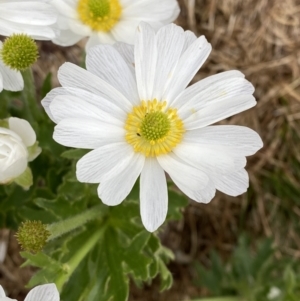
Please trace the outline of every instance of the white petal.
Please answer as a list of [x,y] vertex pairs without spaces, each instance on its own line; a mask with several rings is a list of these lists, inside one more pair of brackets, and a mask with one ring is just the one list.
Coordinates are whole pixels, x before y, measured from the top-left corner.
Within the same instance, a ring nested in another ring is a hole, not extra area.
[[145,227],[149,232],[153,232],[165,221],[167,213],[168,207],[168,196],[167,185],[164,170],[160,166],[156,159],[157,158],[147,158],[140,177],[140,209],[142,221]]
[[138,105],[140,101],[138,95],[136,82],[134,77],[128,66],[122,57],[119,53],[113,46],[109,45],[100,45],[92,48],[88,51],[86,59],[86,64],[87,70],[91,72],[99,77],[103,80],[108,83],[115,88],[127,98],[134,105]]
[[197,144],[185,143],[183,142],[175,148],[174,147],[173,151],[180,159],[197,168],[209,174],[214,173],[226,174],[234,172],[243,168],[246,164],[246,160],[244,156],[240,154],[233,154],[222,147],[212,146],[203,147]]
[[21,157],[12,163],[5,171],[0,174],[0,183],[3,182],[5,182],[15,178],[19,176],[26,170],[27,166],[27,157],[23,156],[25,157]]
[[136,36],[134,53],[135,55],[135,61],[136,77],[139,95],[141,100],[152,100],[153,89],[156,73],[157,52],[157,48],[155,40],[155,32],[147,23],[141,22],[137,29]]
[[240,95],[228,100],[224,102],[217,102],[207,106],[202,109],[195,111],[191,108],[190,116],[183,120],[184,121],[184,125],[187,130],[191,130],[201,128],[214,123],[246,110],[256,105],[255,98],[251,95]]
[[213,181],[209,181],[206,187],[202,189],[198,189],[198,190],[192,188],[191,189],[189,184],[187,181],[183,183],[182,181],[177,181],[176,179],[175,183],[181,191],[194,201],[201,203],[209,203],[215,195],[216,191]]
[[182,48],[182,53],[183,53],[187,50],[189,46],[197,40],[197,37],[192,31],[188,30],[184,32],[185,39],[185,43],[183,49]]
[[212,179],[217,189],[222,192],[231,196],[237,196],[246,192],[249,186],[249,179],[248,174],[245,169],[243,169],[228,175],[221,175],[217,174],[213,175]]
[[59,301],[60,298],[59,293],[54,283],[50,284],[47,284],[38,286],[34,288],[29,292],[24,301],[42,301],[40,300],[47,301]]
[[[180,11],[179,6],[177,1],[171,0],[145,0],[141,1],[128,1],[124,7],[123,14],[124,18],[136,19],[145,21],[153,27],[154,20],[160,21],[161,24],[166,24],[170,23],[176,19]],[[120,1],[124,4],[124,0]]]
[[77,164],[77,168],[76,172],[77,178],[80,182],[95,183],[99,183],[103,180],[107,180],[115,176],[119,173],[127,166],[129,161],[133,159],[134,153],[132,148],[129,144],[125,143],[113,143],[105,145],[90,152],[79,160]]
[[68,21],[69,28],[75,33],[84,36],[91,36],[93,33],[93,31],[90,26],[87,25],[81,22],[81,20],[77,19],[69,18]]
[[168,87],[163,96],[163,99],[166,99],[171,106],[174,100],[187,86],[197,72],[203,64],[207,58],[211,51],[211,46],[203,35],[201,37],[191,44],[188,48],[182,55],[180,59],[174,72],[174,75]]
[[174,154],[170,153],[171,154],[158,156],[157,159],[162,168],[167,172],[174,181],[178,181],[183,183],[187,182],[189,184],[189,188],[196,190],[202,189],[206,187],[210,179],[203,171],[197,169],[192,166],[181,160]]
[[56,35],[55,30],[48,26],[39,26],[28,24],[20,24],[13,22],[5,20],[0,19],[0,34],[5,36],[9,36],[13,34],[19,33],[23,33],[29,35],[34,39],[45,40],[49,40],[54,39]]
[[0,298],[5,298],[6,296],[5,292],[2,286],[0,284]]
[[76,7],[76,2],[74,1],[69,1],[63,0],[65,1],[59,0],[51,0],[51,5],[55,7],[61,15],[72,18],[76,18],[77,14]]
[[115,118],[113,114],[110,114],[102,110],[96,105],[90,101],[89,102],[77,97],[72,95],[66,96],[56,96],[50,105],[50,110],[56,121],[59,122],[63,119],[72,118],[89,118],[97,119],[104,122],[117,126],[122,127],[124,126],[124,122]]
[[13,117],[10,117],[8,121],[9,121],[9,128],[20,136],[26,147],[31,146],[35,143],[36,139],[36,135],[33,129],[27,120],[17,118]]
[[132,106],[129,100],[117,90],[109,84],[101,79],[90,72],[73,64],[69,63],[64,63],[60,68],[58,72],[58,78],[63,87],[71,87],[86,90],[102,97],[110,101],[114,104],[119,107],[126,112],[132,111]]
[[123,128],[112,125],[106,122],[101,121],[90,117],[83,118],[63,119],[56,127],[53,135],[53,139],[57,142],[65,146],[79,148],[88,149],[92,149],[97,148],[104,145],[108,143],[113,143],[118,142],[125,141],[125,131]]
[[[240,72],[235,70],[230,70],[232,71],[227,71],[216,74],[205,78],[192,85],[180,93],[174,101],[173,105],[178,109],[180,109],[185,106],[190,104],[191,101],[194,104],[206,104],[207,102],[206,97],[209,97],[211,100],[209,93],[206,93],[205,97],[203,98],[198,97],[198,95],[210,88],[213,85],[227,80],[231,80],[233,84],[235,80],[240,78],[244,79],[244,75]],[[251,94],[253,93],[248,93]]]
[[0,60],[0,73],[2,74],[3,80],[3,87],[5,90],[14,91],[19,91],[23,90],[24,86],[24,83],[23,78],[20,72],[18,71],[13,70],[3,64],[2,60]]
[[82,35],[77,34],[70,30],[69,29],[65,30],[61,29],[55,39],[51,39],[54,44],[60,45],[65,47],[67,46],[71,46],[75,44],[81,40],[84,36]]
[[117,41],[125,42],[129,44],[134,44],[135,34],[137,28],[140,22],[140,20],[128,19],[127,20],[123,13],[123,19],[120,20],[111,30],[111,34],[116,41]]
[[133,158],[128,163],[125,169],[117,174],[112,178],[108,180],[104,178],[98,188],[98,194],[103,203],[110,206],[114,206],[120,204],[128,195],[132,189],[137,179],[141,172],[144,165],[145,160],[144,156],[139,154],[135,154]]
[[114,38],[110,32],[98,32],[91,35],[90,36],[87,43],[85,48],[87,50],[100,44],[111,44],[115,43],[115,39]]
[[170,24],[161,28],[156,35],[156,41],[158,54],[157,59],[153,92],[152,99],[155,98],[158,100],[165,100],[162,97],[166,89],[172,78],[183,49],[185,42],[184,32],[182,28],[174,24]]
[[3,89],[3,77],[0,71],[0,93]]
[[113,46],[120,54],[123,58],[124,60],[127,64],[133,75],[135,76],[135,70],[134,51],[134,46],[126,43],[120,42],[118,42],[113,45]]
[[[59,99],[64,99],[64,101],[69,99],[74,100],[74,95],[76,98],[80,98],[80,100],[98,108],[103,112],[106,112],[110,117],[114,116],[117,120],[125,122],[126,117],[126,113],[117,106],[110,101],[100,96],[84,90],[75,88],[67,87],[60,87],[54,89],[50,91],[42,101],[42,104],[46,112],[53,121],[57,123],[49,108],[51,104],[55,98],[59,97]],[[108,120],[113,121],[109,116]],[[62,112],[62,114],[67,114],[67,112]]]
[[200,90],[197,94],[191,95],[189,100],[185,102],[182,106],[178,111],[178,114],[184,119],[189,116],[191,111],[198,111],[206,107],[210,106],[214,104],[224,102],[222,103],[229,102],[232,98],[236,98],[240,96],[253,94],[254,88],[252,84],[243,78],[234,78],[215,82],[211,84],[207,87]]
[[223,148],[232,152],[246,156],[252,155],[258,151],[263,145],[263,143],[260,137],[256,132],[249,128],[241,126],[229,125],[218,125],[214,126],[211,126],[186,132],[184,136],[184,142],[189,143],[193,143],[197,144],[201,148],[212,147],[216,147],[220,146]]
[[57,19],[57,14],[53,8],[49,5],[45,3],[40,3],[37,1],[26,1],[18,2],[11,0],[13,1],[5,1],[4,3],[0,3],[0,18],[3,19],[18,23],[36,25],[50,25],[55,23]]

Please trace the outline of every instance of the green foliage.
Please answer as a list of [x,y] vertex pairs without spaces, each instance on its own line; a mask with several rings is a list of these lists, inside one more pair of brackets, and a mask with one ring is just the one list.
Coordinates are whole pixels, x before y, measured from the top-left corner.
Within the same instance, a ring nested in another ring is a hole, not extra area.
[[[62,183],[58,188],[59,197],[49,200],[40,198],[35,200],[35,204],[46,211],[56,220],[63,220],[82,213],[86,209],[95,206],[102,208],[104,213],[97,219],[69,233],[49,242],[45,249],[45,253],[34,255],[27,253],[21,253],[27,260],[25,264],[42,268],[31,280],[29,284],[31,286],[47,282],[55,282],[61,291],[61,299],[66,301],[89,300],[100,300],[127,301],[130,277],[138,286],[145,282],[150,282],[155,276],[161,276],[161,290],[169,288],[172,283],[172,276],[165,265],[174,255],[167,249],[162,246],[156,234],[152,234],[146,231],[141,223],[139,211],[139,203],[134,197],[138,188],[138,183],[130,195],[121,205],[114,207],[108,207],[102,204],[96,193],[96,186],[79,183],[74,178],[74,169],[65,176]],[[170,197],[172,205],[168,219],[178,219],[180,215],[179,206],[186,204],[186,200],[176,193],[171,191]],[[79,286],[74,289],[74,283],[81,283],[86,283],[83,287]],[[75,152],[67,152],[73,157]]]
[[274,290],[279,292],[272,300],[277,301],[294,301],[299,300],[300,292],[300,265],[288,259],[284,258],[277,259],[275,256],[275,251],[272,245],[272,240],[266,239],[257,246],[256,253],[252,253],[250,242],[245,236],[241,236],[235,249],[228,261],[224,264],[219,256],[215,251],[211,252],[210,259],[211,264],[209,270],[197,262],[196,269],[198,276],[196,282],[199,286],[203,286],[208,288],[212,295],[217,296],[237,296],[246,301],[267,301],[271,300],[271,292]]

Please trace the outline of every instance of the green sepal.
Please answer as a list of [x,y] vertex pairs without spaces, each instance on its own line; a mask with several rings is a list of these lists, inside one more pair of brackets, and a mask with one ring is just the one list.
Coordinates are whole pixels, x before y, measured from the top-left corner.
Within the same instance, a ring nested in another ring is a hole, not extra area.
[[23,189],[28,190],[33,183],[33,177],[31,169],[28,166],[25,171],[18,177],[15,180],[14,178],[14,182],[23,188]]
[[28,161],[30,162],[34,160],[41,152],[42,150],[39,146],[39,144],[37,140],[33,145],[27,148],[28,154]]

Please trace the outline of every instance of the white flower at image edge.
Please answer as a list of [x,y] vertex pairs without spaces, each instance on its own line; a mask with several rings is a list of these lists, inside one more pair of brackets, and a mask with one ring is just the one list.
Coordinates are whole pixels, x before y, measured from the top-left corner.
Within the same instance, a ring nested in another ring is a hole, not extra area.
[[48,5],[49,0],[12,0],[0,0],[0,35],[9,36],[13,34],[22,33],[26,34],[37,40],[50,40],[55,38],[57,33],[53,27],[57,20],[57,12],[49,3]]
[[[44,284],[46,285],[41,285],[34,288],[28,293],[24,301],[58,301],[60,300],[59,293],[55,285],[56,284]],[[16,300],[7,297],[1,285],[0,286],[0,301],[7,301]]]
[[138,25],[142,21],[146,21],[156,30],[163,26],[172,22],[177,18],[180,10],[177,0],[71,0],[52,0],[52,3],[59,13],[58,26],[60,30],[59,35],[53,42],[63,46],[69,46],[74,44],[85,37],[89,37],[86,48],[102,43],[107,44],[112,44],[117,41],[121,41],[131,44],[134,42],[135,31]]
[[[23,90],[24,87],[24,83],[23,78],[20,71],[14,70],[9,67],[5,65],[1,57],[0,58],[0,93],[3,89],[11,91],[19,91]],[[3,44],[0,40],[0,53],[3,46]]]
[[26,169],[29,161],[33,160],[38,156],[40,152],[40,148],[35,149],[34,153],[30,154],[27,149],[32,146],[36,143],[36,135],[30,124],[25,120],[17,118],[12,117],[8,119],[8,128],[4,127],[0,127],[0,184],[4,184],[9,182],[20,176]]
[[80,182],[99,183],[98,194],[104,204],[113,206],[119,204],[125,199],[140,175],[140,210],[143,224],[148,231],[155,231],[165,220],[168,207],[168,196],[165,172],[167,172],[179,189],[196,202],[207,203],[213,198],[217,189],[232,196],[236,196],[245,192],[249,184],[248,175],[244,168],[246,164],[246,156],[254,154],[263,144],[258,134],[247,127],[228,125],[209,126],[214,123],[255,106],[256,102],[252,95],[254,88],[239,71],[228,71],[214,75],[202,80],[187,88],[188,84],[203,64],[211,51],[211,46],[203,36],[198,38],[192,33],[172,24],[163,27],[156,33],[147,23],[141,23],[138,28],[134,47],[123,43],[96,46],[88,51],[86,61],[87,71],[71,63],[66,63],[59,69],[58,77],[62,87],[52,90],[42,102],[50,118],[57,123],[53,137],[59,143],[66,146],[93,150],[80,159],[77,164],[77,177]]

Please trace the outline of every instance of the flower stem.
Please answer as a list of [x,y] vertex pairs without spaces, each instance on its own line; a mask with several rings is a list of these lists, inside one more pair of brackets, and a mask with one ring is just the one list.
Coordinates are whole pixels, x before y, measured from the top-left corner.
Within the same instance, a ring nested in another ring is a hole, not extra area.
[[101,218],[105,215],[108,209],[101,204],[97,206],[95,206],[79,214],[64,220],[51,224],[47,226],[47,230],[51,233],[50,238],[49,236],[48,241],[52,240],[77,228],[83,225],[92,220]]
[[22,71],[22,75],[24,80],[24,88],[21,95],[24,105],[24,109],[27,118],[30,123],[36,123],[41,120],[42,116],[42,113],[40,109],[36,100],[36,92],[34,79],[33,75],[32,70],[33,69],[29,68],[24,71]]
[[104,225],[103,227],[99,229],[91,235],[87,241],[81,246],[68,262],[64,264],[64,267],[65,273],[61,273],[55,282],[57,287],[60,292],[65,282],[69,281],[68,280],[75,270],[80,263],[93,248],[97,243],[105,231],[106,227]]

